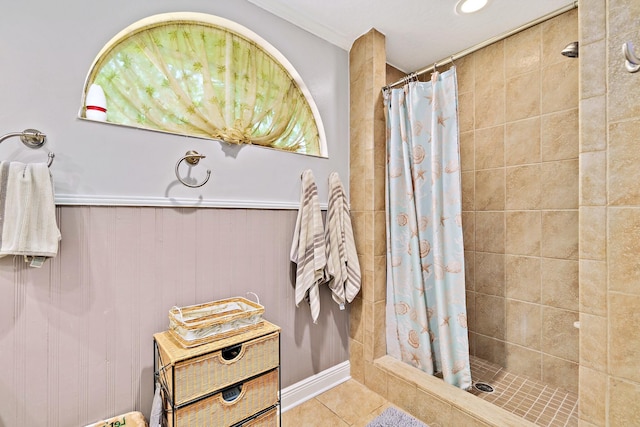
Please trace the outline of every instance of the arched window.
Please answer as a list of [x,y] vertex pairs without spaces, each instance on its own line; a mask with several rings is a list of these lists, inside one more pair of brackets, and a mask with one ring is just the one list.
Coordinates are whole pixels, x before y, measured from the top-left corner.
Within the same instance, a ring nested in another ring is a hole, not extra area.
[[[107,122],[177,134],[220,140],[236,144],[251,144],[304,154],[327,157],[326,141],[320,115],[310,93],[293,67],[274,47],[248,29],[222,18],[200,13],[168,13],[150,17],[137,22],[117,34],[101,51],[92,65],[85,83],[80,118],[94,118],[95,109],[100,110]],[[93,102],[97,92],[99,102]]]

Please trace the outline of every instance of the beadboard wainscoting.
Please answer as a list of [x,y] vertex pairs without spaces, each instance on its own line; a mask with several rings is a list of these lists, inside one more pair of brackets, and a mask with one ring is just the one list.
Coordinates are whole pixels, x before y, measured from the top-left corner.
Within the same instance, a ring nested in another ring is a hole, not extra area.
[[295,307],[292,263],[288,259],[297,210],[132,207],[58,206],[57,214],[62,237],[59,255],[39,269],[30,268],[20,257],[0,258],[0,364],[5,369],[0,381],[0,426],[61,426],[81,425],[133,410],[149,415],[153,391],[153,334],[168,328],[168,309],[175,305],[182,306],[235,296],[254,298],[249,292],[256,293],[265,309],[264,318],[281,327],[282,388],[286,388],[348,360],[348,310],[340,311],[326,287],[321,290],[321,314],[317,325],[312,324],[308,306]]

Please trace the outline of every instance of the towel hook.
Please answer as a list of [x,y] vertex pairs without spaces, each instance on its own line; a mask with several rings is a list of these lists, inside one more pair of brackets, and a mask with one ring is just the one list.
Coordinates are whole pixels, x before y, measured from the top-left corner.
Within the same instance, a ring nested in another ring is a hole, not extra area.
[[200,154],[196,151],[192,150],[188,150],[182,158],[177,161],[175,168],[175,173],[178,180],[184,185],[191,188],[197,188],[202,186],[207,183],[209,179],[211,174],[211,170],[207,169],[207,175],[204,181],[199,184],[190,184],[185,181],[181,177],[179,173],[179,167],[182,161],[185,161],[191,165],[197,165],[201,159],[206,158],[206,156]]
[[[21,132],[16,132],[10,133],[0,136],[0,143],[9,138],[14,137],[20,137],[21,142],[28,148],[36,149],[42,147],[46,141],[46,135],[38,130],[34,129],[26,129]],[[50,167],[52,163],[55,156],[54,152],[49,152],[47,166]]]
[[625,57],[625,67],[628,72],[633,73],[640,71],[640,60],[635,54],[633,45],[631,41],[624,43],[622,47],[623,53]]

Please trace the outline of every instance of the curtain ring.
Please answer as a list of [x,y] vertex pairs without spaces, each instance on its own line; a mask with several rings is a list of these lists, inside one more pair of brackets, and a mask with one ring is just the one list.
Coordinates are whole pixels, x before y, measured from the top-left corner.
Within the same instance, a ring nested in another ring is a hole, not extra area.
[[200,155],[197,151],[189,150],[176,164],[175,169],[175,173],[178,180],[184,185],[191,188],[197,188],[202,186],[207,183],[209,179],[211,174],[211,170],[207,169],[207,176],[204,181],[199,184],[190,184],[185,181],[180,177],[179,172],[179,167],[182,161],[186,161],[188,163],[192,165],[197,165],[202,158],[206,158],[206,155]]

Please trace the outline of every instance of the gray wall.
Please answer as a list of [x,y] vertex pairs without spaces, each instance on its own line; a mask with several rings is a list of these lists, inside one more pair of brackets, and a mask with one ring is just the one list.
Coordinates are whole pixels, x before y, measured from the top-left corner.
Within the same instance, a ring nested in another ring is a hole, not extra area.
[[[186,205],[235,207],[294,207],[299,199],[300,171],[309,168],[313,170],[322,200],[326,201],[327,176],[335,170],[348,182],[348,57],[346,52],[251,4],[242,0],[205,2],[189,0],[178,3],[166,0],[140,2],[116,1],[88,3],[72,0],[55,3],[27,0],[4,5],[0,19],[0,65],[2,72],[0,83],[0,133],[20,131],[26,128],[35,128],[49,135],[45,148],[57,154],[52,168],[56,181],[56,199],[58,203],[73,204]],[[128,128],[78,119],[85,80],[90,67],[100,49],[120,31],[142,18],[172,11],[186,11],[212,14],[234,21],[259,35],[283,54],[299,73],[317,104],[326,131],[329,159],[323,159],[252,146],[233,146],[225,143]],[[193,176],[204,177],[206,168],[213,170],[210,182],[199,189],[191,189],[177,183],[173,166],[190,148],[208,156],[193,171]],[[0,159],[39,161],[47,159],[43,149],[27,152],[16,138],[0,145]]]
[[[326,179],[329,172],[337,169],[348,186],[348,136],[347,53],[241,0],[200,3],[194,0],[129,2],[122,0],[89,3],[65,0],[57,3],[30,1],[3,4],[0,16],[0,134],[35,127],[49,135],[47,147],[57,154],[52,169],[59,203],[146,204],[162,206],[174,202],[193,204],[201,197],[212,205],[262,208],[240,209],[167,207],[58,206],[57,213],[62,235],[59,255],[40,269],[27,268],[21,258],[0,258],[0,416],[0,426],[77,426],[132,410],[140,410],[148,417],[152,395],[152,334],[167,328],[167,311],[174,305],[186,305],[256,292],[265,308],[265,318],[282,327],[282,385],[286,387],[348,359],[348,312],[341,312],[323,288],[320,324],[311,323],[308,307],[294,307],[291,263],[287,260],[296,216],[296,209],[266,209],[296,207],[298,200],[300,170],[312,168],[319,186],[321,202],[326,203]],[[76,119],[88,67],[101,47],[120,30],[139,19],[159,13],[187,10],[214,14],[238,22],[265,38],[288,58],[306,82],[319,107],[328,137],[330,159],[321,159],[246,146],[235,156],[225,156],[220,143],[94,123]],[[198,192],[172,183],[174,162],[191,147],[211,156],[212,181]],[[44,150],[27,151],[15,138],[0,144],[0,160],[40,161],[46,158]],[[139,155],[142,146],[148,157]]]

